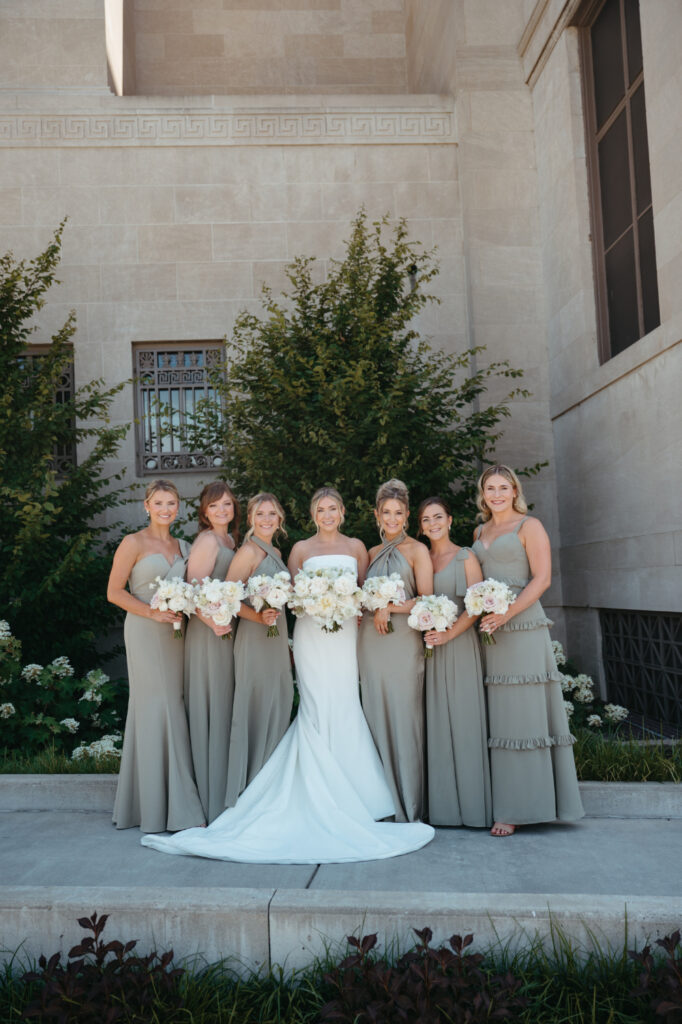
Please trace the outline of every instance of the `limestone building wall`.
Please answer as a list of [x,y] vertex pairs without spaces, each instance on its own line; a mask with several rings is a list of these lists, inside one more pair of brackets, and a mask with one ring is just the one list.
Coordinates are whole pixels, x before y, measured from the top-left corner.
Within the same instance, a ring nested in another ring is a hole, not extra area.
[[681,376],[682,296],[679,285],[682,278],[682,175],[682,75],[674,41],[682,28],[682,11],[675,0],[640,0],[645,90],[661,325],[619,354],[599,365],[594,275],[578,32],[570,23],[571,5],[538,4],[540,18],[521,46],[531,94],[539,179],[539,208],[548,353],[550,401],[556,456],[556,478],[560,521],[563,598],[570,649],[595,673],[602,659],[598,609],[679,612],[682,581],[679,451],[682,423],[678,393]]

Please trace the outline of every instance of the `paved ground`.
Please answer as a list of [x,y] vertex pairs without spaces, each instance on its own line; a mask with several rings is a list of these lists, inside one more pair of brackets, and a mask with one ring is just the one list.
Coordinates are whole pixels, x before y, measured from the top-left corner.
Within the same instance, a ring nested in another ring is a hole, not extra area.
[[588,818],[575,825],[541,825],[523,828],[511,839],[492,839],[486,831],[466,829],[440,829],[432,843],[412,854],[382,861],[316,866],[276,865],[248,865],[166,855],[140,847],[138,830],[115,831],[106,812],[56,810],[52,811],[0,811],[0,886],[49,886],[206,887],[395,892],[617,894],[631,896],[682,897],[682,819],[650,819]]

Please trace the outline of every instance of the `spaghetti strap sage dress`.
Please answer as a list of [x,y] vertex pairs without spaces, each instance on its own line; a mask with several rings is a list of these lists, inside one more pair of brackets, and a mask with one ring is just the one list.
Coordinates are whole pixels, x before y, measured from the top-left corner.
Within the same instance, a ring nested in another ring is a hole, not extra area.
[[[260,770],[277,746],[289,726],[293,701],[293,681],[285,615],[281,613],[278,622],[279,636],[268,638],[266,625],[243,618],[240,619],[234,646],[235,685],[229,748],[226,807],[233,807],[239,796]],[[279,572],[289,572],[276,549],[253,535],[249,540],[265,552],[265,557],[256,568],[255,575],[273,576]]]
[[[213,821],[225,808],[228,762],[228,754],[234,692],[234,671],[233,634],[218,636],[196,616],[191,616],[185,638],[185,683],[184,696],[188,719],[193,763],[197,786],[203,809],[208,822]],[[215,564],[210,574],[211,578],[224,580],[235,552],[222,545],[218,550]]]
[[[551,623],[538,600],[494,632],[496,644],[485,647],[486,674],[490,735],[493,820],[517,825],[559,820],[574,821],[584,816],[572,750],[574,738],[571,734],[548,630]],[[513,531],[499,536],[487,548],[478,536],[473,547],[482,565],[484,576],[504,582],[518,594],[530,581],[530,568],[525,549],[518,535],[522,520]]]
[[[175,638],[172,624],[157,622],[129,612],[125,617],[124,632],[129,680],[129,699],[120,769],[113,813],[114,824],[120,829],[136,827],[147,833],[181,830],[203,824],[205,819],[194,779],[183,693],[184,659],[182,639]],[[128,583],[130,593],[148,605],[154,593],[151,585],[159,575],[164,578],[184,577],[188,548],[186,542],[179,540],[182,555],[177,555],[171,566],[163,554],[153,553],[143,557],[133,566]]]
[[[432,657],[426,660],[425,678],[426,734],[429,821],[434,826],[452,826],[489,827],[492,823],[492,808],[486,712],[480,651],[475,625],[445,644],[434,647]],[[463,599],[467,588],[465,563],[472,550],[461,548],[443,569],[434,575],[434,593],[444,595],[457,602],[459,615],[464,611]]]
[[[417,821],[423,817],[425,808],[424,735],[424,668],[423,641],[420,633],[408,626],[406,614],[392,615],[393,632],[383,635],[375,629],[372,613],[365,612],[359,631],[358,654],[363,709],[381,759],[396,810],[395,822]],[[401,536],[390,542],[385,543],[368,568],[367,577],[390,575],[393,571],[399,573],[404,583],[407,601],[416,596],[416,585],[413,570],[397,547],[405,538]]]

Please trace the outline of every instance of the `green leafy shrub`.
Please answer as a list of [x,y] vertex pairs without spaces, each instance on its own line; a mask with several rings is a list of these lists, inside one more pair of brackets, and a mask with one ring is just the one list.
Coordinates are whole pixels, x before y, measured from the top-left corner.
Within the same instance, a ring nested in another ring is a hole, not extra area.
[[2,744],[11,750],[20,750],[23,755],[35,754],[51,745],[55,751],[70,754],[78,746],[93,751],[112,751],[116,746],[127,689],[121,682],[114,683],[99,669],[92,670],[83,678],[77,678],[67,657],[61,655],[44,666],[37,663],[22,664],[22,643],[12,634],[5,620],[0,620],[0,719],[2,723]]
[[[237,319],[227,350],[227,363],[211,381],[223,401],[202,401],[187,423],[187,445],[221,458],[224,475],[243,498],[263,489],[274,491],[284,504],[291,541],[310,533],[308,506],[313,490],[325,483],[337,486],[345,498],[347,531],[372,544],[377,540],[372,508],[378,484],[394,475],[406,481],[415,503],[428,495],[442,493],[452,499],[455,536],[469,536],[475,507],[472,498],[481,463],[490,460],[512,401],[530,393],[514,383],[523,373],[506,362],[481,363],[481,347],[454,355],[435,349],[416,333],[414,317],[435,298],[424,291],[438,273],[433,252],[407,240],[406,221],[400,220],[386,241],[388,219],[369,225],[363,211],[354,221],[343,261],[332,261],[325,282],[314,283],[314,258],[297,258],[287,269],[291,289],[278,300],[265,288],[262,317],[245,311]],[[485,392],[491,380],[502,397],[486,404]]]
[[[80,672],[100,659],[95,644],[121,616],[106,600],[106,582],[112,557],[106,543],[111,529],[120,535],[121,523],[104,524],[109,512],[128,501],[127,492],[118,486],[121,474],[106,475],[105,464],[114,458],[129,425],[111,426],[107,420],[112,402],[124,383],[108,389],[97,379],[56,399],[57,386],[73,360],[71,343],[77,327],[74,312],[53,336],[46,352],[38,356],[29,343],[60,258],[63,223],[48,248],[32,260],[16,260],[11,252],[0,257],[0,537],[0,610],[9,618],[29,660],[44,663],[64,653]],[[61,455],[78,450],[77,464]]]

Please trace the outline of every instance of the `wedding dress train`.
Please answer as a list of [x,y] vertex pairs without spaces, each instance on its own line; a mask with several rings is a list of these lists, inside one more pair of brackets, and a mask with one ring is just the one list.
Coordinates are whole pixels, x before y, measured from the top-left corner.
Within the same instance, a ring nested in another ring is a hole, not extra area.
[[[171,836],[145,835],[142,844],[162,852],[252,863],[328,863],[389,858],[419,849],[433,839],[434,829],[420,822],[401,824],[376,821],[395,813],[384,773],[359,702],[357,660],[357,621],[349,620],[337,633],[327,634],[308,617],[297,620],[294,635],[294,654],[300,698],[299,713],[272,755],[233,807],[225,811],[208,828],[192,828]],[[303,564],[306,569],[336,566],[357,570],[355,559],[344,554],[312,557]]]

